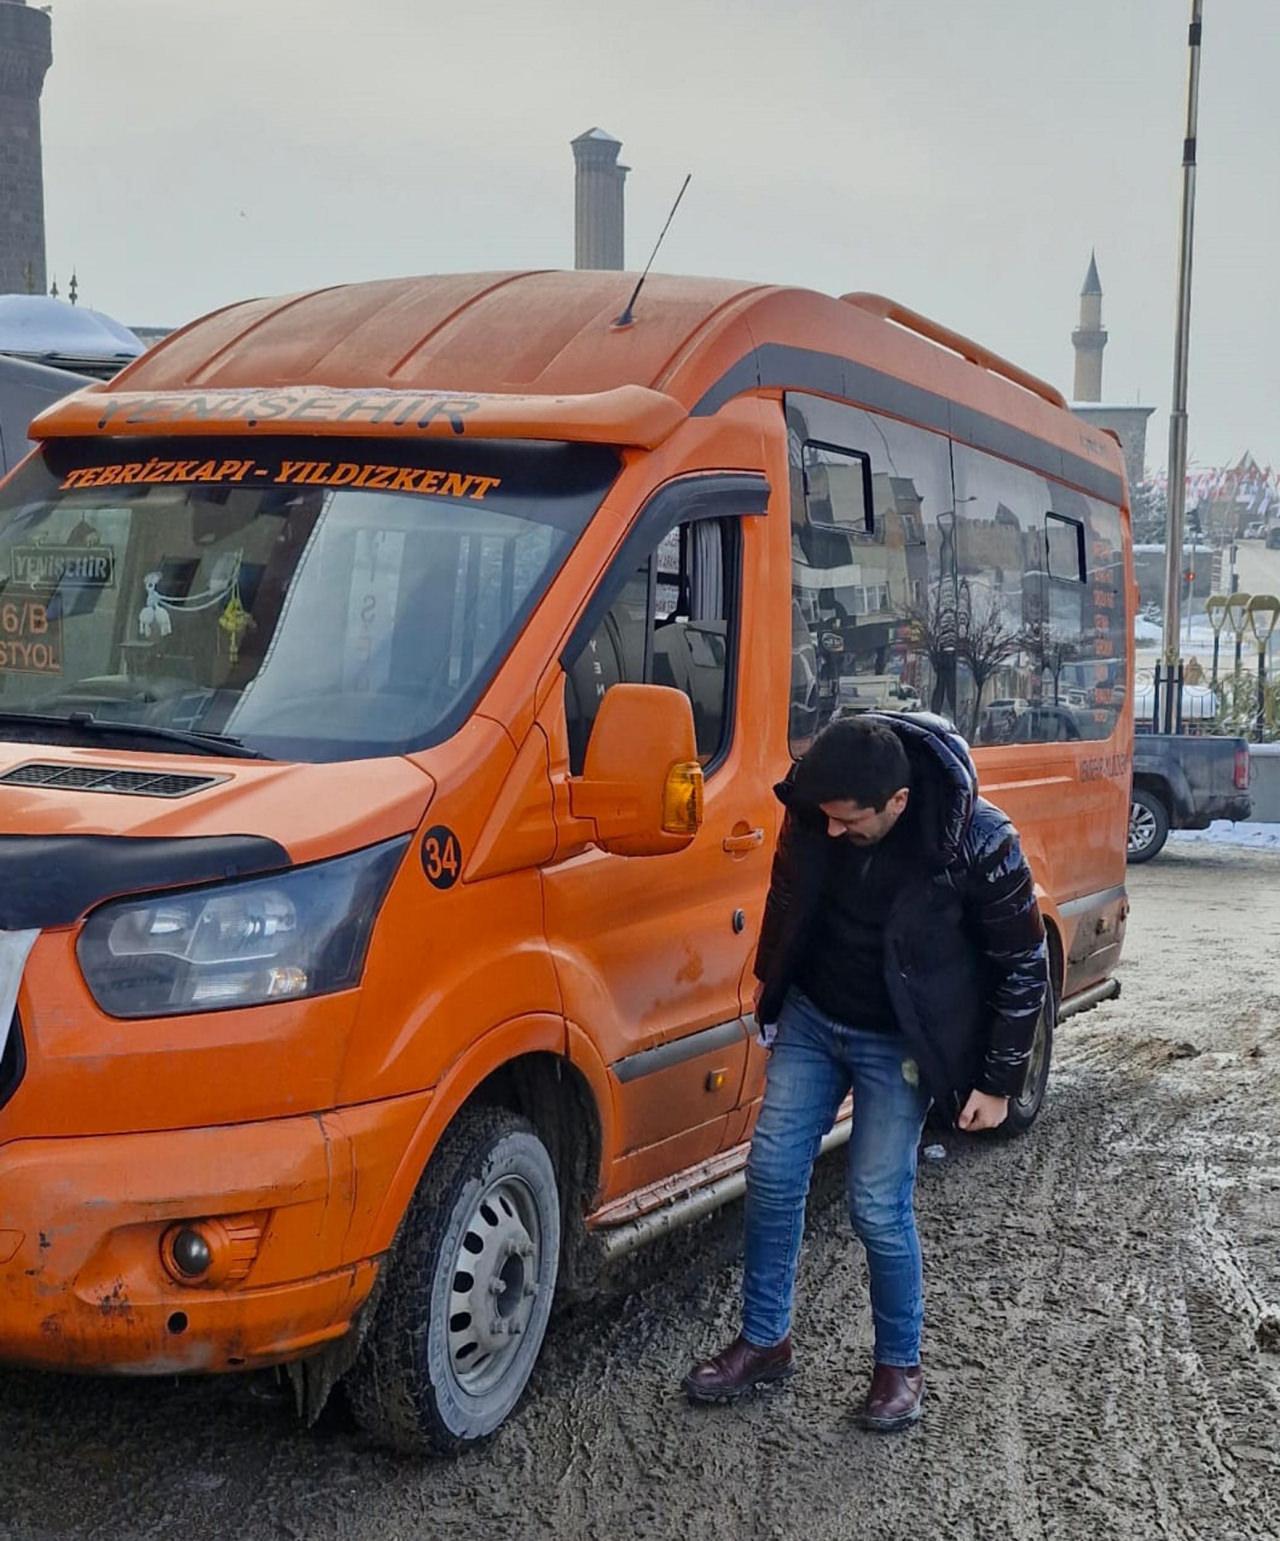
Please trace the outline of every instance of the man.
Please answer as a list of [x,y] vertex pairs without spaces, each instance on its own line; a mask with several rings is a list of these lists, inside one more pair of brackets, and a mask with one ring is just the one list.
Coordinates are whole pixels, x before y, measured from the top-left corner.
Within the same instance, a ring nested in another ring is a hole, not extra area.
[[931,1099],[943,1104],[965,1131],[997,1128],[1022,1085],[1047,986],[1046,937],[1016,832],[1005,816],[977,795],[976,774],[964,743],[943,720],[925,715],[845,718],[830,724],[776,792],[786,807],[756,959],[756,1017],[771,1051],[764,1099],[748,1162],[742,1331],[726,1350],[694,1366],[682,1384],[693,1401],[726,1401],[792,1373],[791,1306],[810,1176],[820,1143],[850,1088],[855,1096],[847,1169],[850,1213],[868,1260],[876,1364],[861,1420],[872,1430],[893,1431],[919,1420],[924,1391],[919,1349],[923,1317],[922,1265],[912,1206],[918,1144]]

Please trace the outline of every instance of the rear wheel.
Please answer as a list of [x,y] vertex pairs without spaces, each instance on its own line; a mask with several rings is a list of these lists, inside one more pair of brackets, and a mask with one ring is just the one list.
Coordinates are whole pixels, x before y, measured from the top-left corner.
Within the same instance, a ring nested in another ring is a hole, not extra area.
[[1129,822],[1127,857],[1129,864],[1139,864],[1153,859],[1163,848],[1168,837],[1170,824],[1168,811],[1163,801],[1157,794],[1141,787],[1134,787],[1131,792],[1131,806]]
[[560,1242],[560,1207],[554,1168],[544,1145],[528,1122],[502,1108],[465,1108],[444,1136],[407,1213],[388,1265],[389,1273],[370,1328],[346,1384],[353,1413],[362,1427],[388,1446],[407,1452],[452,1454],[493,1434],[515,1407],[526,1386],[544,1339],[557,1277]]
[[1006,1119],[997,1132],[1006,1137],[1018,1136],[1029,1130],[1041,1111],[1046,1093],[1050,1070],[1057,1015],[1056,993],[1050,984],[1037,1024],[1026,1074],[1021,1092],[1010,1099]]

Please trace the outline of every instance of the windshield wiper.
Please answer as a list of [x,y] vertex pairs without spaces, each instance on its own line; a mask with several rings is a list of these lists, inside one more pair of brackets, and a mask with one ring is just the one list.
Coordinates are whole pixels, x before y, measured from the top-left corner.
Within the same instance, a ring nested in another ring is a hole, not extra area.
[[0,730],[11,724],[45,731],[51,730],[76,742],[75,734],[120,739],[131,738],[179,744],[198,752],[231,757],[266,759],[266,754],[247,746],[239,739],[226,735],[181,729],[153,724],[102,719],[87,711],[75,711],[67,715],[30,713],[0,710]]

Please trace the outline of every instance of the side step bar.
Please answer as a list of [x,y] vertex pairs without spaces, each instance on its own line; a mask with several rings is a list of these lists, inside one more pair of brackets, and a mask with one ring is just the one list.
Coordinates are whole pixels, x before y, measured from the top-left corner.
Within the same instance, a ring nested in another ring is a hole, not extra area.
[[[616,1226],[595,1232],[595,1239],[606,1262],[612,1262],[629,1254],[659,1236],[694,1222],[742,1196],[746,1188],[746,1146],[742,1146],[742,1163],[739,1168],[705,1186],[686,1192],[663,1207]],[[848,1141],[852,1122],[847,1118],[836,1123],[823,1139],[819,1154],[824,1154]]]
[[1059,1008],[1058,1016],[1060,1021],[1081,1013],[1086,1012],[1109,1000],[1118,998],[1121,993],[1121,982],[1115,978],[1110,978],[1079,993],[1062,1002]]
[[[750,1146],[743,1144],[736,1168],[705,1185],[683,1191],[661,1206],[618,1224],[595,1229],[593,1238],[605,1262],[610,1263],[628,1255],[658,1237],[691,1224],[744,1195],[746,1187],[746,1154]],[[1062,1002],[1059,1011],[1059,1021],[1090,1010],[1121,995],[1120,981],[1112,978],[1091,987]],[[852,1122],[846,1115],[836,1123],[823,1139],[818,1154],[822,1155],[848,1142]]]

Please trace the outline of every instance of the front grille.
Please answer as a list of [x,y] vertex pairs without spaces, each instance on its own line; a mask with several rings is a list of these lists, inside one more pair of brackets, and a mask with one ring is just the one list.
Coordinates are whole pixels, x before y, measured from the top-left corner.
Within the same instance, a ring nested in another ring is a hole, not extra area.
[[169,798],[181,797],[216,784],[227,778],[216,776],[203,776],[141,771],[131,769],[50,763],[30,763],[0,776],[0,784],[69,790]]
[[3,1054],[0,1058],[0,1108],[8,1102],[22,1080],[26,1065],[25,1048],[19,1018],[15,1010]]

